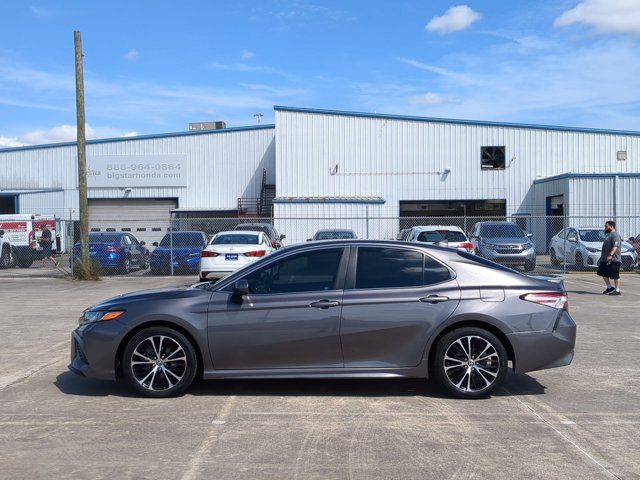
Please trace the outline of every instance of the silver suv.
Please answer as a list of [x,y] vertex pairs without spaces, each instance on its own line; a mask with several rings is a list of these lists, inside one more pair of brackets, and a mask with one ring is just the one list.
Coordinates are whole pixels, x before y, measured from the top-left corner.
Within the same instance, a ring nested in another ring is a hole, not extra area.
[[535,248],[530,239],[532,235],[525,233],[516,223],[505,221],[487,221],[476,223],[469,237],[474,246],[476,254],[498,263],[511,266],[520,266],[526,271],[531,271],[535,269],[536,261]]

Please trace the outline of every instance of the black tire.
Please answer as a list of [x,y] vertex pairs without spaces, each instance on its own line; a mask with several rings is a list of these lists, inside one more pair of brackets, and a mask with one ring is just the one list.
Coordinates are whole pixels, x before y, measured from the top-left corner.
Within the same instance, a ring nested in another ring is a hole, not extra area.
[[581,253],[577,253],[575,259],[575,269],[579,271],[584,271],[585,269],[584,259]]
[[17,260],[17,265],[21,268],[28,268],[33,264],[33,260],[27,259],[21,259]]
[[3,248],[0,254],[0,269],[8,269],[12,267],[13,259],[12,253],[10,248],[4,247],[6,248]]
[[124,260],[121,268],[121,272],[126,275],[127,273],[128,275],[131,271],[131,260],[129,256],[127,255]]
[[200,282],[204,282],[209,281],[206,277],[200,276],[199,279]]
[[551,265],[555,266],[559,266],[560,264],[560,262],[557,257],[554,249],[552,247],[550,250],[550,261]]
[[[432,368],[432,374],[438,383],[455,397],[469,399],[475,399],[487,397],[504,381],[508,367],[508,359],[506,349],[500,340],[489,331],[476,327],[463,327],[451,331],[444,335],[437,343]],[[472,356],[479,353],[487,344],[493,347],[488,350],[490,356],[477,366],[474,359],[468,360],[475,363],[471,365],[463,360],[465,350],[459,347],[458,341],[464,342],[467,350],[466,338],[472,338],[471,343]],[[460,367],[454,362],[444,358],[447,353],[449,358],[459,358]],[[460,379],[459,387],[453,382]],[[464,384],[468,382],[471,388],[467,389]],[[470,376],[468,368],[473,367]],[[488,378],[492,381],[487,385]]]
[[140,268],[142,270],[146,270],[150,268],[150,255],[145,255],[144,258],[144,260]]
[[[180,395],[194,382],[198,368],[198,357],[192,343],[181,333],[171,328],[165,327],[150,327],[139,332],[131,338],[125,347],[121,361],[123,375],[128,384],[141,395],[154,398],[166,398]],[[156,360],[155,349],[160,348],[159,339],[163,338],[160,353],[161,362],[163,357],[172,357],[171,352],[177,349],[177,344],[183,350],[172,358],[182,358],[183,352],[185,361],[173,362],[164,360],[162,364],[150,363],[136,364],[132,365],[132,361],[144,361],[144,358],[135,353],[137,349],[144,352],[148,359]],[[154,342],[155,350],[151,345],[150,341]],[[156,374],[152,373],[155,368]]]
[[533,271],[536,267],[536,261],[534,260],[530,261],[526,261],[524,265],[524,270],[530,272],[528,271]]

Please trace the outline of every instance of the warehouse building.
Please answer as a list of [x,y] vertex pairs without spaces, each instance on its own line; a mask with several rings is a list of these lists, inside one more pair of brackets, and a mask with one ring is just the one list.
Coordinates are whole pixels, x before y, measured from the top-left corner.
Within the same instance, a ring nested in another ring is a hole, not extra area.
[[[544,251],[550,237],[572,218],[582,224],[600,224],[603,218],[618,218],[625,233],[640,231],[637,218],[640,201],[640,132],[412,117],[284,107],[275,106],[276,124],[90,141],[87,145],[90,219],[92,228],[122,229],[123,220],[141,240],[154,241],[167,226],[170,214],[178,218],[213,218],[247,216],[273,216],[277,229],[287,234],[289,243],[303,241],[323,226],[352,228],[363,238],[394,238],[399,228],[422,223],[449,223],[457,217],[466,230],[474,219],[490,217],[512,218],[533,234],[539,251]],[[0,213],[53,213],[65,218],[77,218],[78,203],[75,143],[0,149]],[[558,221],[537,220],[552,215]]]

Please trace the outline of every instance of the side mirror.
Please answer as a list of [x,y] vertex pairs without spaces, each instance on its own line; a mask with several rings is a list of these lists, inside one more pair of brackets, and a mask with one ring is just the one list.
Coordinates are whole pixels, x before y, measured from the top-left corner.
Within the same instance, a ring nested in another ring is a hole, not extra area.
[[146,242],[145,241],[141,241],[140,244],[142,246],[146,245]]
[[284,240],[286,237],[286,235],[285,234],[281,234],[279,238],[280,240]]
[[156,242],[158,241],[154,242],[151,244],[155,247],[159,246],[158,245],[158,242]]
[[234,283],[232,290],[235,296],[244,296],[250,294],[248,282],[246,279],[240,279]]
[[309,238],[305,241],[309,242],[312,241],[312,238]]
[[527,232],[526,237],[530,239],[531,237],[532,239],[533,235],[532,233],[528,233]]
[[[635,240],[635,238],[633,237],[629,237],[628,240],[628,242],[634,242]],[[4,232],[0,231],[0,235]]]

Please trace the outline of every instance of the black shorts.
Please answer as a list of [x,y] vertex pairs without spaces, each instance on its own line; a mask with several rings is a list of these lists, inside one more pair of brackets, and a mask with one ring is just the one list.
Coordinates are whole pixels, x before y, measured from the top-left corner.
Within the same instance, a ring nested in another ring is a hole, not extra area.
[[598,267],[597,274],[599,276],[612,279],[620,279],[619,273],[621,264],[616,262],[606,263],[608,262],[601,262]]

